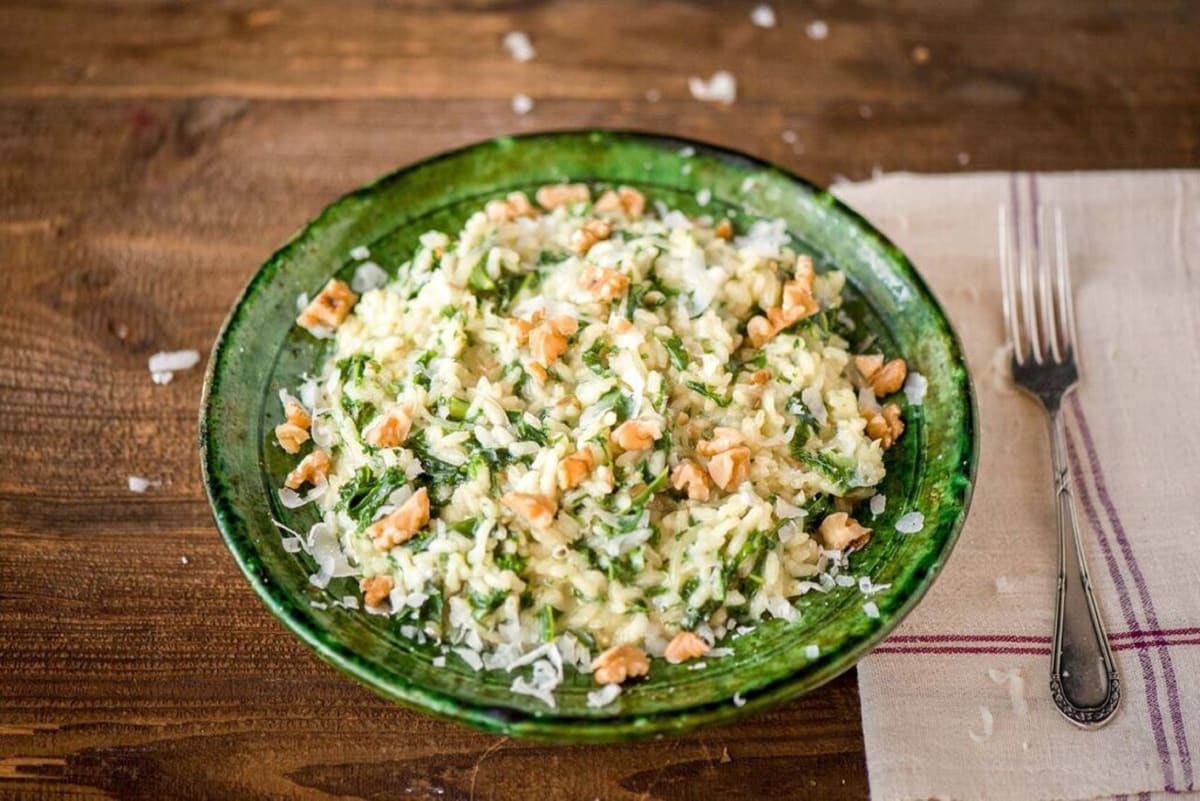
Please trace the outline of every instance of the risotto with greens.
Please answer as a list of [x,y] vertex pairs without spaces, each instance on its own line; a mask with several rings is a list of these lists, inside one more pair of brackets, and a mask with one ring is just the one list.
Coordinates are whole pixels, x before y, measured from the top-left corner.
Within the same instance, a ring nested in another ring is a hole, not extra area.
[[[332,279],[301,311],[297,324],[329,342],[330,355],[317,375],[283,397],[285,419],[275,429],[277,444],[298,459],[278,497],[289,508],[315,502],[323,518],[313,529],[284,543],[308,551],[320,567],[312,581],[323,588],[335,576],[357,576],[366,612],[393,616],[405,637],[442,645],[434,665],[455,657],[473,668],[517,671],[512,688],[550,703],[566,668],[591,673],[599,686],[592,705],[610,703],[626,680],[646,675],[659,658],[673,664],[722,656],[721,642],[768,618],[796,619],[796,597],[831,587],[849,552],[866,544],[872,532],[855,518],[883,506],[873,489],[884,477],[883,453],[904,431],[900,407],[887,399],[906,383],[906,362],[880,353],[851,353],[852,324],[841,311],[842,273],[815,271],[812,260],[795,249],[781,220],[756,220],[739,231],[727,220],[687,217],[626,186],[594,192],[584,184],[557,184],[491,201],[455,232],[427,231],[409,261],[389,273],[359,247],[351,254],[359,263],[351,285]],[[357,596],[336,602],[358,609]]]

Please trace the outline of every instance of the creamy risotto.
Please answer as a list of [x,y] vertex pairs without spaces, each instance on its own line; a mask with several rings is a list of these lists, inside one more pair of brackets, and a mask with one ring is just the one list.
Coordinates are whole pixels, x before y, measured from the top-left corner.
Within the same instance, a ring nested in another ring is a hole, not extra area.
[[623,681],[646,674],[658,658],[674,663],[721,655],[720,640],[767,618],[796,619],[795,598],[827,587],[848,554],[872,535],[854,516],[884,476],[883,453],[904,430],[899,406],[887,398],[901,389],[907,373],[903,359],[850,352],[852,325],[841,312],[842,273],[816,272],[809,257],[797,252],[780,220],[756,220],[744,228],[651,205],[637,189],[560,184],[490,202],[456,232],[426,232],[411,259],[392,272],[375,265],[363,247],[351,286],[334,279],[302,311],[297,323],[330,343],[331,353],[319,374],[284,399],[286,420],[276,427],[277,444],[298,460],[279,496],[289,508],[315,502],[324,519],[299,542],[317,559],[319,587],[335,576],[358,576],[365,611],[394,616],[408,637],[443,644],[443,652],[476,668],[519,670],[512,687],[554,704],[553,690],[569,667],[595,675],[597,706],[612,701]]

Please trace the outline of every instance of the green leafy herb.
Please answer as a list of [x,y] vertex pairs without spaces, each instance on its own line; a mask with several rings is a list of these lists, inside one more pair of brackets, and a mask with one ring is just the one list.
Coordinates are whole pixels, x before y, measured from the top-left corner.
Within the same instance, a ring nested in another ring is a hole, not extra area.
[[540,626],[540,635],[543,642],[551,642],[555,636],[555,611],[553,607],[549,606],[543,606],[539,612]]
[[473,533],[478,523],[478,518],[471,517],[454,523],[447,524],[448,529],[457,533],[465,535],[469,535]]
[[345,392],[341,398],[342,408],[354,423],[357,430],[361,432],[366,424],[370,422],[377,414],[377,409],[375,405],[366,401],[358,401]]
[[821,451],[815,452],[802,450],[795,456],[799,461],[821,474],[835,486],[842,490],[849,489],[857,471],[852,461]]
[[353,518],[361,529],[370,524],[379,508],[385,503],[393,492],[409,483],[405,471],[398,467],[390,467],[377,476],[367,467],[361,467],[355,474],[340,490],[338,506]]
[[556,265],[566,260],[569,256],[567,252],[548,250],[541,250],[538,255],[537,262],[538,267]]
[[488,274],[486,268],[486,258],[481,256],[472,269],[468,277],[467,283],[469,288],[478,292],[486,292],[496,289],[496,283]]
[[581,357],[584,364],[593,372],[599,376],[606,377],[613,375],[611,368],[607,365],[605,350],[605,343],[603,338],[598,337],[589,348],[584,351]]
[[481,621],[494,612],[502,605],[509,595],[509,591],[504,589],[498,589],[482,593],[473,591],[468,594],[468,600],[474,611],[473,616],[477,621]]
[[360,383],[363,379],[368,366],[373,366],[377,371],[379,364],[373,360],[369,354],[359,353],[336,361],[336,367],[340,371],[344,384],[353,383]]
[[442,400],[441,406],[442,408],[441,413],[445,418],[453,421],[460,422],[465,419],[470,404],[467,400],[451,396]]
[[665,470],[657,476],[640,492],[632,498],[632,507],[639,510],[645,506],[653,496],[667,484],[669,471]]
[[756,370],[766,368],[766,355],[759,350],[755,355],[748,359],[744,360],[740,359],[735,356],[731,357],[726,367],[727,372],[736,378],[739,373],[745,370],[752,368]]
[[595,404],[605,410],[610,408],[616,411],[619,423],[629,419],[633,411],[633,399],[620,387],[613,387],[602,395]]
[[414,362],[412,370],[412,379],[415,384],[422,387],[428,391],[431,386],[431,377],[428,373],[428,367],[435,355],[434,350],[427,350],[420,355]]
[[709,399],[722,408],[728,407],[732,401],[732,398],[723,398],[718,395],[711,389],[702,383],[697,381],[689,381],[685,383],[689,388]]
[[519,575],[524,570],[527,563],[527,557],[514,553],[496,553],[494,556],[494,561],[497,566],[504,570],[509,570]]
[[664,343],[668,353],[670,361],[677,370],[685,370],[689,362],[689,355],[681,339],[678,335],[673,335]]
[[528,420],[525,414],[518,412],[515,422],[516,432],[519,439],[536,442],[539,446],[546,446],[548,442],[547,436],[543,430],[538,426],[531,424]]
[[804,460],[803,454],[808,453],[804,448],[810,436],[818,430],[818,424],[808,407],[802,400],[798,392],[790,398],[786,410],[797,417],[797,423],[789,447],[792,456],[798,460]]

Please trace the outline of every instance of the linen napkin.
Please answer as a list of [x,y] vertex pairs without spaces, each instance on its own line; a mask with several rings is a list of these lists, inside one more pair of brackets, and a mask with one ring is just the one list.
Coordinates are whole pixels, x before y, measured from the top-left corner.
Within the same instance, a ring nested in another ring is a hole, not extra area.
[[[1196,502],[1200,485],[1200,171],[1031,175],[887,176],[865,183],[836,185],[834,192],[869,218],[907,252],[945,306],[965,346],[979,402],[982,437],[977,489],[963,536],[931,592],[905,623],[858,667],[871,795],[877,801],[916,799],[1155,799],[1197,790],[1195,750],[1200,750],[1200,529]],[[1089,569],[1122,679],[1123,706],[1105,729],[1082,732],[1060,717],[1047,691],[1057,551],[1049,447],[1041,409],[1007,382],[997,258],[997,208],[1002,204],[1028,209],[1032,199],[1061,208],[1069,241],[1080,343],[1081,383],[1067,405],[1069,455]]]

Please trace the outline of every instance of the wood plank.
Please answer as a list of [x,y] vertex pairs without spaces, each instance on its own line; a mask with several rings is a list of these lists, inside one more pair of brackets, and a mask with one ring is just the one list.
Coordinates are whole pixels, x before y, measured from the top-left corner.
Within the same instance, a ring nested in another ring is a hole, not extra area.
[[[157,349],[209,348],[229,305],[253,270],[305,220],[339,195],[399,165],[482,138],[527,130],[602,125],[675,133],[747,150],[822,182],[884,170],[1075,169],[1198,165],[1200,159],[1200,9],[1185,0],[1077,6],[1034,0],[994,6],[914,0],[898,3],[774,4],[781,24],[766,32],[748,24],[748,7],[679,2],[547,3],[166,3],[153,0],[59,0],[38,5],[0,2],[0,296],[0,560],[0,796],[60,798],[334,797],[668,799],[794,797],[863,798],[867,791],[856,687],[851,674],[789,706],[727,728],[641,745],[566,748],[497,739],[403,711],[325,667],[271,618],[238,573],[209,520],[194,448],[201,371],[184,372],[165,388],[150,384],[145,359]],[[738,75],[739,101],[729,108],[698,103],[687,94],[686,79],[724,67]],[[539,57],[516,65],[498,45],[504,31],[530,30]],[[163,486],[141,496],[125,489],[130,473],[161,479]],[[534,112],[517,117],[508,102],[516,91],[535,97]],[[803,25],[819,17],[830,26],[827,40],[807,39]]]

